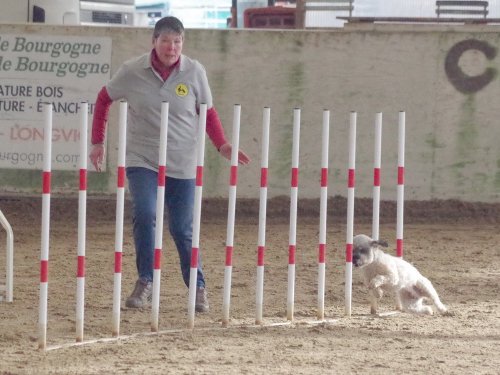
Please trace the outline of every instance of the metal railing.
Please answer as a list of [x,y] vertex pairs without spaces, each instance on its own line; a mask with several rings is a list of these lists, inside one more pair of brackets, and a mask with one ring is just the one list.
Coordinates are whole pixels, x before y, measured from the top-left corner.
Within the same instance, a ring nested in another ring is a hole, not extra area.
[[449,14],[467,16],[471,16],[478,15],[486,18],[488,14],[488,1],[449,0],[436,0],[436,14],[438,18],[444,14]]
[[[0,286],[0,291],[5,290],[5,298],[6,302],[13,302],[13,275],[14,245],[13,247],[14,239],[13,232],[12,228],[4,215],[0,209],[0,222],[3,227],[7,232],[6,261],[6,281],[5,286]],[[0,302],[3,298],[3,296],[0,296]]]
[[309,12],[339,12],[343,13],[347,12],[349,17],[352,17],[352,13],[354,9],[354,0],[297,0],[296,6],[297,10],[296,16],[297,28],[304,28],[306,21],[306,13]]

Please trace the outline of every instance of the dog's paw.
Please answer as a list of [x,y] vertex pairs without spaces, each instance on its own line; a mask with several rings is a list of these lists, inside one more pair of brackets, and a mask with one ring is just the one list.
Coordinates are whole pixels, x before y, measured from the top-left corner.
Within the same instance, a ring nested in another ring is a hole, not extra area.
[[436,304],[436,307],[439,312],[439,313],[443,314],[447,312],[448,310],[446,306],[442,304]]

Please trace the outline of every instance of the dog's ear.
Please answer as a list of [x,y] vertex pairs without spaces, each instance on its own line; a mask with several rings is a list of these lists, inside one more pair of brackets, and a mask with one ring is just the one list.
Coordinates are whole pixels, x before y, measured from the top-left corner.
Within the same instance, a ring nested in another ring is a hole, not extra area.
[[388,245],[387,241],[383,240],[374,240],[372,243],[372,245],[376,245],[384,247],[388,247]]

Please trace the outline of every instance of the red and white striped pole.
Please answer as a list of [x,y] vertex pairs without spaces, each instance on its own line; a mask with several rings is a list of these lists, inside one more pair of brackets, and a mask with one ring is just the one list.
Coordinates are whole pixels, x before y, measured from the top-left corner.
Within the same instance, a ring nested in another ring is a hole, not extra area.
[[381,170],[381,151],[382,129],[382,112],[377,112],[375,119],[375,131],[374,154],[374,164],[373,191],[373,199],[372,222],[372,238],[375,240],[379,240],[379,228],[380,206],[380,192]]
[[121,294],[121,276],[123,244],[124,199],[125,197],[125,165],[126,143],[127,113],[127,107],[128,105],[126,101],[121,101],[119,111],[119,140],[118,149],[117,172],[117,190],[116,213],[115,238],[115,252],[113,301],[113,318],[112,333],[113,337],[118,337],[120,330],[120,316]]
[[327,217],[328,184],[328,168],[329,146],[329,127],[330,111],[324,109],[323,113],[322,134],[321,174],[320,185],[320,211],[319,234],[318,257],[318,306],[317,317],[320,321],[324,319],[324,308],[325,286],[325,273],[326,239]]
[[194,209],[193,222],[192,246],[189,287],[188,306],[188,328],[190,329],[194,328],[197,274],[199,251],[200,228],[203,181],[204,154],[205,152],[205,137],[206,123],[207,105],[203,102],[200,107],[197,143],[196,154],[197,158],[196,179]]
[[295,279],[295,265],[296,243],[297,206],[298,194],[299,159],[300,122],[301,109],[295,107],[294,111],[293,134],[292,156],[291,175],[291,183],[290,218],[289,241],[288,281],[287,296],[287,320],[293,321],[294,309]]
[[160,291],[161,271],[161,263],[163,232],[164,206],[166,170],[167,138],[168,128],[169,102],[162,102],[161,109],[161,123],[160,136],[159,155],[158,176],[156,210],[155,244],[154,257],[153,282],[152,298],[151,329],[152,332],[158,332]]
[[256,324],[259,325],[263,323],[263,305],[264,269],[265,244],[266,226],[267,198],[268,161],[269,145],[270,115],[270,107],[265,107],[263,111],[262,141],[261,152],[261,165],[260,186],[259,209],[258,247],[257,250],[257,265],[256,288]]
[[43,169],[42,178],[42,217],[41,240],[40,277],[39,316],[39,337],[38,339],[39,349],[46,349],[47,317],[48,291],[48,273],[49,251],[50,215],[51,171],[52,137],[52,104],[46,103],[43,105],[44,125]]
[[77,260],[77,284],[76,307],[76,342],[82,342],[84,333],[84,311],[85,289],[85,276],[86,224],[87,185],[87,158],[88,102],[82,102],[80,108],[81,113],[80,122],[80,159],[79,182],[78,220],[78,237]]
[[405,111],[399,111],[398,132],[398,163],[397,198],[397,246],[396,253],[398,257],[403,257],[403,231],[404,209],[404,174],[405,170],[404,166],[405,152]]
[[227,228],[225,266],[224,279],[223,304],[223,309],[222,326],[226,328],[229,322],[230,300],[231,289],[232,267],[233,246],[234,236],[235,213],[237,182],[238,162],[239,139],[241,107],[239,104],[235,104],[233,114],[232,146],[230,175],[229,188],[228,213]]
[[348,188],[347,211],[346,243],[346,257],[345,280],[345,312],[347,316],[351,316],[352,294],[352,268],[353,246],[354,214],[355,173],[355,164],[356,142],[356,131],[357,113],[352,111],[350,115],[349,146],[348,175]]

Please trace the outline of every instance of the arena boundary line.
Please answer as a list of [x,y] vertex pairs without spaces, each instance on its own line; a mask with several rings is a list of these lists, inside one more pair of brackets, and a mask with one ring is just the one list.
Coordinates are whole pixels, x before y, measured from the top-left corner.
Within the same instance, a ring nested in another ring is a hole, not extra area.
[[329,325],[338,322],[338,319],[332,319],[314,320],[310,319],[306,320],[297,319],[293,321],[288,321],[258,324],[245,324],[245,323],[229,325],[225,327],[221,325],[212,327],[184,328],[171,329],[154,332],[140,332],[128,335],[124,335],[115,337],[107,337],[77,342],[73,342],[57,345],[47,346],[45,349],[46,352],[56,350],[102,343],[116,342],[130,340],[136,338],[138,338],[182,333],[197,332],[224,331],[230,329],[258,329],[284,327],[295,328],[293,327],[315,326],[325,324]]

